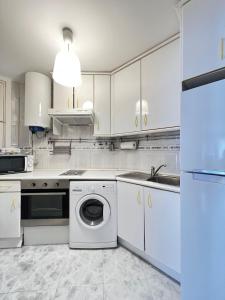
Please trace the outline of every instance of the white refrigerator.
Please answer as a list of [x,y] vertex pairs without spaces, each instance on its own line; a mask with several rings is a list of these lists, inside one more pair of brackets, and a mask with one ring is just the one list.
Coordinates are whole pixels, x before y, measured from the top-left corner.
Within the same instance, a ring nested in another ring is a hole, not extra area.
[[225,79],[213,82],[183,91],[181,105],[181,214],[182,252],[181,259],[181,288],[182,300],[225,300]]

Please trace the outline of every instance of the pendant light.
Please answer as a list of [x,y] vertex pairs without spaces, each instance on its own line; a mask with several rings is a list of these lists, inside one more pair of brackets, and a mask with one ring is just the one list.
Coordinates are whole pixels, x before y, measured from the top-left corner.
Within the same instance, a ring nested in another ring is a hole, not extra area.
[[74,50],[72,45],[73,41],[73,32],[68,28],[63,28],[63,33],[64,45],[63,49],[59,52],[57,54],[55,58],[55,61],[53,71],[53,79],[58,83],[64,86],[71,87],[77,87],[81,85],[81,70],[80,63],[79,59]]

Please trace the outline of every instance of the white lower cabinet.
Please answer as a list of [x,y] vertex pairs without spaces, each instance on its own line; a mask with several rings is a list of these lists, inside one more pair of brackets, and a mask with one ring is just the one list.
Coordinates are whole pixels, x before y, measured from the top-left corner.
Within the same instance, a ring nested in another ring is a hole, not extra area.
[[144,209],[143,192],[143,188],[140,186],[128,183],[122,182],[117,182],[118,202],[118,236],[129,243],[136,248],[140,250],[144,251]]
[[181,253],[180,244],[181,239],[180,234],[180,194],[175,192],[168,191],[152,188],[144,187],[139,185],[117,181],[118,195],[118,235],[122,243],[129,248],[164,272],[177,280],[180,280],[180,257]]
[[149,188],[144,188],[145,212],[145,250],[146,254],[150,256],[154,260],[158,263],[164,265],[164,266],[173,270],[178,273],[180,273],[180,238],[180,194],[172,192],[157,189]]
[[20,225],[21,221],[21,199],[20,186],[20,182],[16,181],[0,181],[0,239],[16,238],[20,237],[21,233],[21,229]]

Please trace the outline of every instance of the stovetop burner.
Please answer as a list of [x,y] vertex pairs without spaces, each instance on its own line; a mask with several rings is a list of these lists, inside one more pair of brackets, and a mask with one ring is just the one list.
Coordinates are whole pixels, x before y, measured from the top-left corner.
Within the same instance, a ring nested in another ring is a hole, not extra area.
[[78,176],[82,175],[85,171],[86,170],[69,170],[59,175],[66,176]]

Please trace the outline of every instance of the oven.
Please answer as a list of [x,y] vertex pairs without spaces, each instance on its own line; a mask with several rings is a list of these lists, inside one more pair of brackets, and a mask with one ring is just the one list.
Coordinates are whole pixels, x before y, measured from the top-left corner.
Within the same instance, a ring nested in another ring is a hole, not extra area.
[[21,217],[23,226],[56,226],[60,225],[64,226],[69,224],[69,181],[65,180],[55,181],[57,180],[49,180],[45,181],[41,180],[31,181],[33,180],[22,181],[21,200]]

